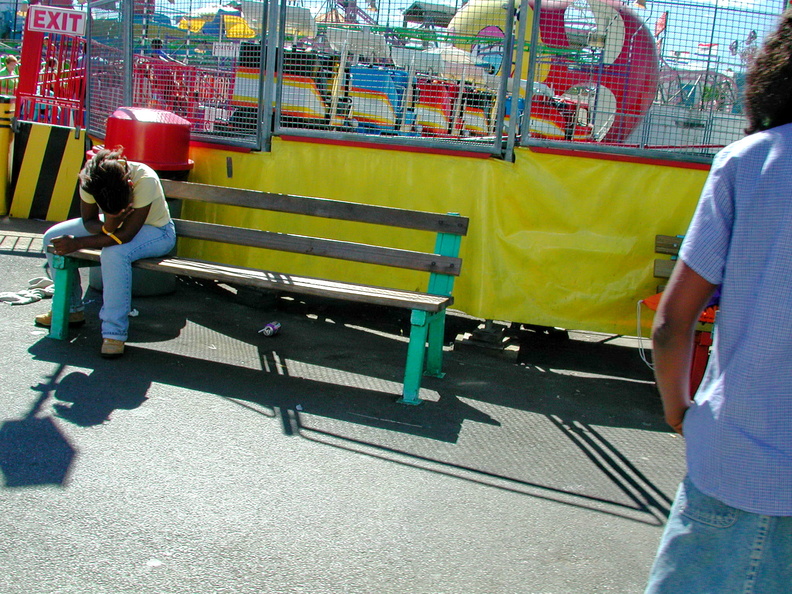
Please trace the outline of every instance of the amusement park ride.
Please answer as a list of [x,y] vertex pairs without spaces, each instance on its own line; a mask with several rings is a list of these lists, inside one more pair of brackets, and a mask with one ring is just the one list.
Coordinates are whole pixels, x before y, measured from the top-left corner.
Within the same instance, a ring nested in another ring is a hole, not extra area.
[[[410,36],[404,29],[394,43],[392,32],[375,33],[370,29],[326,26],[321,39],[298,40],[285,49],[283,115],[302,125],[344,126],[349,129],[438,137],[478,137],[496,135],[497,96],[503,67],[511,68],[511,60],[503,58],[506,38],[504,4],[496,0],[474,0],[464,5],[448,22],[441,35]],[[594,19],[593,31],[586,32],[586,39],[569,39],[568,2],[551,4],[542,9],[539,28],[546,52],[540,59],[531,109],[531,134],[536,137],[565,140],[623,142],[653,103],[660,68],[653,37],[632,10],[611,0],[589,2]],[[348,0],[323,15],[349,23],[376,24],[353,0]],[[236,93],[235,102],[242,107],[241,97]],[[528,72],[519,73],[524,80]]]
[[[616,0],[563,1],[542,4],[538,26],[541,45],[528,39],[521,73],[513,72],[514,60],[505,55],[506,13],[501,0],[471,0],[455,12],[448,7],[417,2],[404,11],[404,27],[379,27],[370,13],[374,0],[364,10],[353,0],[334,0],[315,18],[306,7],[286,6],[281,63],[280,115],[283,126],[370,134],[459,139],[491,138],[505,131],[515,104],[519,115],[530,108],[529,133],[533,138],[608,144],[652,144],[642,124],[653,105],[690,107],[691,97],[678,91],[693,85],[659,58],[657,41],[634,10]],[[262,71],[261,2],[246,1],[193,14],[167,30],[145,10],[135,18],[143,19],[133,69],[133,104],[169,110],[191,121],[195,133],[250,134],[259,118],[259,81]],[[17,110],[20,118],[48,119],[53,123],[84,125],[82,107],[85,92],[82,42],[64,37],[50,46],[43,35],[27,35]],[[191,55],[181,62],[150,51],[148,35],[171,36],[186,36],[196,49],[203,42],[213,55],[232,57],[233,69],[220,69]],[[520,76],[523,91],[517,101],[499,99],[503,68],[510,68],[509,79]],[[102,44],[118,32],[95,22],[92,42]],[[724,76],[720,83],[731,92],[731,104],[717,108],[729,114],[738,97],[732,80]],[[49,61],[58,65],[50,76],[25,67]],[[530,73],[528,50],[538,48]],[[530,36],[533,0],[527,0],[531,11],[527,27]]]

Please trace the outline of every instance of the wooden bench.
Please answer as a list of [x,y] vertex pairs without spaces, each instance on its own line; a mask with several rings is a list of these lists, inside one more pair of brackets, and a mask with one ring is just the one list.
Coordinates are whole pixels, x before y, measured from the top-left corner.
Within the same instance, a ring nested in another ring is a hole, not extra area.
[[[704,310],[699,319],[699,324],[694,334],[694,349],[691,364],[690,386],[691,394],[695,393],[703,377],[709,358],[710,347],[713,343],[712,333],[718,306],[711,306]],[[655,310],[659,301],[659,295],[665,288],[665,284],[670,277],[675,266],[684,236],[655,235],[655,253],[669,255],[671,258],[660,258],[654,260],[654,276],[663,280],[663,284],[658,285],[657,289],[658,295],[642,301]]]
[[[226,205],[324,218],[329,226],[338,220],[399,228],[411,233],[418,231],[435,233],[434,252],[423,252],[373,245],[178,219],[174,219],[178,238],[187,238],[401,268],[428,273],[428,286],[425,292],[336,281],[331,272],[339,267],[328,266],[327,278],[316,278],[175,256],[168,256],[138,260],[133,265],[138,268],[281,292],[303,294],[411,310],[411,325],[401,403],[420,404],[419,392],[422,373],[441,378],[442,348],[446,309],[453,304],[452,292],[455,279],[460,273],[462,261],[458,256],[462,238],[467,232],[469,219],[455,214],[439,214],[301,196],[278,194],[177,181],[162,180],[166,196],[171,199]],[[57,339],[67,339],[70,288],[79,268],[99,265],[101,250],[85,250],[54,258],[53,273],[55,288],[50,336]]]

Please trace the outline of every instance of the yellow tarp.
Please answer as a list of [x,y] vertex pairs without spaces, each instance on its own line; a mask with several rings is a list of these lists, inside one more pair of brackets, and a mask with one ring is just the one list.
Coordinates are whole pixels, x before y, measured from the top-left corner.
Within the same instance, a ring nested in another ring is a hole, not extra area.
[[[481,318],[632,335],[636,330],[636,303],[655,292],[658,281],[652,274],[655,234],[684,234],[706,176],[705,170],[536,153],[526,149],[517,149],[516,162],[319,144],[275,139],[270,153],[243,153],[196,147],[190,153],[196,164],[190,181],[442,212],[457,212],[471,218],[470,234],[462,240],[463,271],[455,286],[456,308]],[[333,237],[424,249],[433,247],[433,238],[373,227],[361,234],[358,226],[326,222],[237,208],[190,205],[185,212],[201,220],[306,234],[330,230]],[[406,288],[426,288],[422,275],[290,255],[266,253],[260,250],[195,243],[186,249],[191,255],[290,272],[323,275],[329,264],[342,271],[345,278],[375,284],[396,281]],[[227,158],[231,160],[233,176],[229,179]]]
[[223,19],[225,31],[225,36],[230,39],[250,39],[255,37],[256,33],[247,23],[242,17],[231,15],[224,15]]
[[[223,37],[229,39],[248,39],[256,37],[256,33],[241,16],[230,15],[222,15],[223,27]],[[187,16],[182,18],[177,24],[178,28],[190,31],[196,33],[200,33],[206,24],[212,22],[214,17],[191,17]]]
[[200,32],[203,27],[209,20],[205,18],[198,18],[184,17],[177,24],[178,28],[188,30],[192,32],[196,33]]

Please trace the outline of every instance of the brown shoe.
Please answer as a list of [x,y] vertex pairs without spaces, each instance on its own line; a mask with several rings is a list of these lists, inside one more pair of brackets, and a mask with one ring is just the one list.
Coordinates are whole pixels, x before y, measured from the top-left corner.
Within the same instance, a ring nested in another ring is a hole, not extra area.
[[101,350],[101,356],[105,358],[117,358],[123,355],[126,342],[114,339],[104,338]]
[[[79,312],[73,312],[69,314],[69,318],[68,320],[69,326],[79,326],[85,323],[85,313],[81,311]],[[35,317],[35,324],[41,326],[50,327],[52,323],[52,313],[51,311],[45,314],[41,314]]]

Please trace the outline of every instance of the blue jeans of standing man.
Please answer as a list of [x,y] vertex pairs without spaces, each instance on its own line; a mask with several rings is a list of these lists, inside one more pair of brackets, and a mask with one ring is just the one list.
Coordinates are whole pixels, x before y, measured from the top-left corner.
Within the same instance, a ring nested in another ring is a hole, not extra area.
[[792,592],[792,517],[759,515],[734,508],[704,494],[686,477],[680,486],[650,574],[646,594],[676,593],[681,594],[780,594]]
[[[103,290],[103,305],[100,312],[103,338],[110,338],[126,342],[128,335],[128,315],[131,307],[132,263],[138,259],[165,255],[173,249],[176,239],[174,223],[170,222],[162,227],[143,225],[133,239],[127,243],[102,248],[101,267]],[[50,245],[52,238],[64,235],[79,237],[90,235],[83,225],[82,219],[71,219],[55,225],[46,231],[43,238],[44,246]],[[70,312],[83,311],[82,289],[79,270],[71,298]],[[47,253],[48,271],[52,264],[52,254]]]

